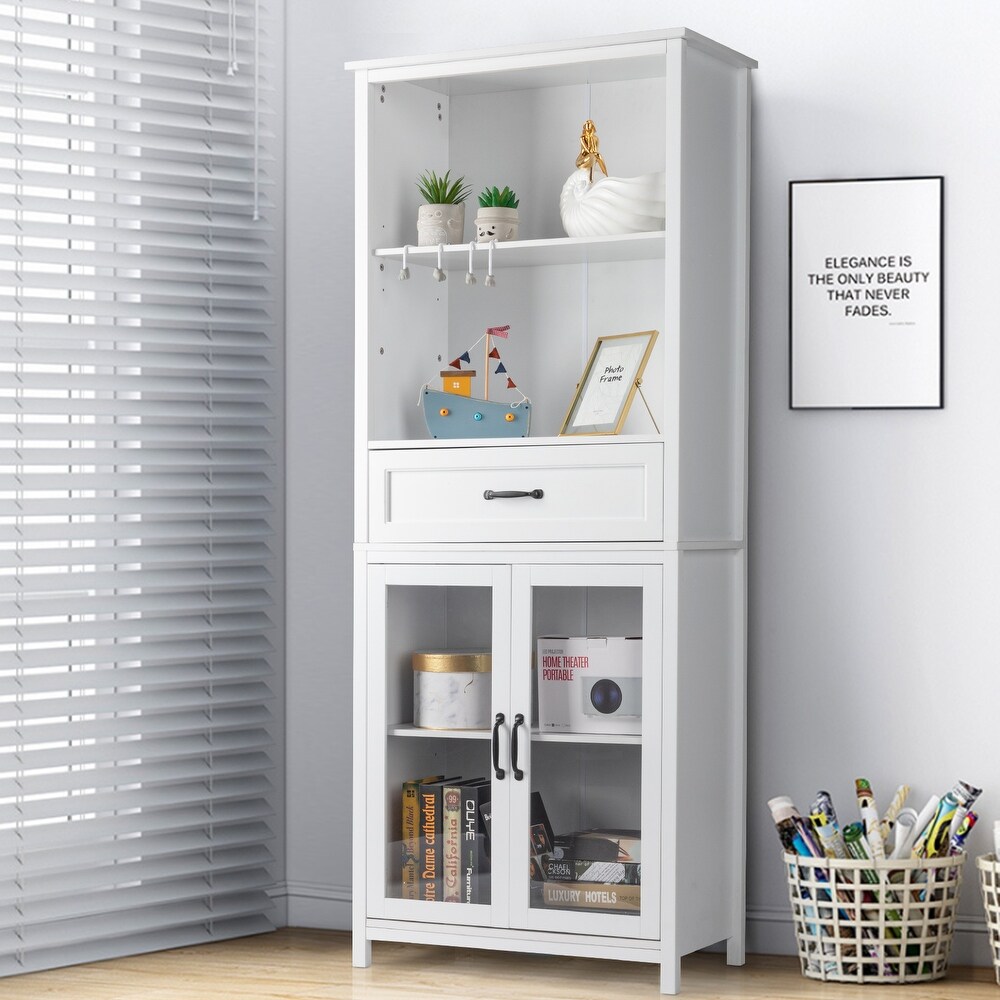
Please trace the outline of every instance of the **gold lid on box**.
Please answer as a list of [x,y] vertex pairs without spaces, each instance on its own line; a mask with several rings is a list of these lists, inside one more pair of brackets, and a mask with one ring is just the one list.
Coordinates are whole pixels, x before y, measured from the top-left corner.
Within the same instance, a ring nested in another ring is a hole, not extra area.
[[491,653],[482,651],[422,651],[413,653],[412,658],[413,671],[443,673],[491,673]]

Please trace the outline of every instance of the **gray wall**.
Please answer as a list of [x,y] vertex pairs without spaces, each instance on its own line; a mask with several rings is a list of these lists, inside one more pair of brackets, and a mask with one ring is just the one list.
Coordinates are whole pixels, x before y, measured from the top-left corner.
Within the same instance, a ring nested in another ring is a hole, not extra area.
[[[986,0],[955,5],[924,0],[828,3],[640,0],[630,3],[508,0],[485,18],[479,4],[439,0],[430,19],[426,5],[373,1],[349,10],[327,0],[287,0],[287,66],[288,870],[290,923],[347,927],[350,872],[351,443],[352,264],[351,257],[353,82],[341,67],[346,60],[418,54],[685,25],[755,57],[753,121],[748,895],[751,950],[788,951],[792,940],[776,838],[763,803],[772,795],[789,792],[805,808],[818,787],[828,788],[849,820],[853,777],[866,773],[885,802],[903,780],[920,802],[962,778],[986,787],[972,853],[986,851],[994,817],[1000,817],[1000,769],[992,742],[1000,693],[995,622],[1000,569],[1000,522],[993,493],[1000,488],[999,339],[996,334],[997,242],[991,237],[1000,213],[997,38],[1000,8]],[[791,179],[931,174],[946,175],[946,407],[943,411],[791,412],[787,407],[787,182]],[[959,960],[989,962],[972,866],[963,896]]]

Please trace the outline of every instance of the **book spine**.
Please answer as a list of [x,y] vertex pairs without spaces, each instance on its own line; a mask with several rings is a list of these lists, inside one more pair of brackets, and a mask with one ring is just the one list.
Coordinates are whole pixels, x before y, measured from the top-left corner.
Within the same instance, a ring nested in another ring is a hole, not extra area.
[[558,908],[568,908],[592,910],[607,910],[636,913],[640,912],[641,885],[610,885],[553,883],[547,882],[543,884],[543,900],[545,905]]
[[418,899],[417,858],[419,849],[418,797],[419,779],[403,782],[402,789],[402,876],[401,899]]
[[581,882],[615,884],[632,884],[637,885],[641,883],[641,864],[633,862],[607,862],[579,859],[548,859],[544,865],[544,877],[545,881],[568,882]]
[[440,789],[423,785],[418,791],[419,803],[419,848],[418,871],[419,879],[418,898],[427,901],[436,901],[439,897],[439,819]]
[[476,787],[462,789],[461,866],[461,900],[466,903],[478,902],[477,884],[478,872],[478,851],[477,838],[479,834],[478,801]]
[[462,787],[448,785],[441,789],[441,819],[442,835],[440,843],[442,899],[446,902],[461,902],[461,865]]
[[477,876],[475,886],[476,902],[482,904],[491,904],[491,817],[492,813],[491,798],[491,789],[489,784],[476,789],[477,829]]

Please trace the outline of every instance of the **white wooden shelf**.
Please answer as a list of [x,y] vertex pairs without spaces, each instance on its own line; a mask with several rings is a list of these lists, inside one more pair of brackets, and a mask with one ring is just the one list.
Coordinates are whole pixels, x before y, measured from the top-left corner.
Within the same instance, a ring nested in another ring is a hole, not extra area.
[[533,742],[576,744],[617,745],[641,745],[642,739],[641,735],[613,734],[554,733],[533,729],[530,734]]
[[[641,745],[643,738],[639,735],[589,734],[573,733],[548,733],[535,729],[531,729],[531,738],[533,742],[606,745]],[[440,730],[416,727],[411,724],[392,724],[387,727],[387,735],[396,737],[446,739],[471,739],[490,740],[491,730]]]
[[520,438],[481,438],[382,440],[369,441],[368,448],[372,451],[409,449],[438,450],[467,447],[486,448],[490,447],[513,448],[547,446],[555,445],[566,447],[580,446],[595,447],[627,443],[662,443],[664,436],[651,433],[645,434],[543,436]]
[[491,730],[441,730],[416,727],[411,724],[392,724],[387,727],[387,735],[392,736],[419,738],[448,739],[472,739],[491,740]]
[[[494,248],[494,269],[517,267],[662,259],[665,252],[665,231],[656,231],[615,236],[508,241],[496,244]],[[443,247],[442,262],[445,270],[467,270],[469,244],[449,244]],[[425,267],[437,267],[438,247],[422,247],[412,246],[407,249],[407,264]],[[403,247],[374,249],[373,257],[402,262]],[[486,268],[488,244],[476,244],[474,266],[477,273]]]

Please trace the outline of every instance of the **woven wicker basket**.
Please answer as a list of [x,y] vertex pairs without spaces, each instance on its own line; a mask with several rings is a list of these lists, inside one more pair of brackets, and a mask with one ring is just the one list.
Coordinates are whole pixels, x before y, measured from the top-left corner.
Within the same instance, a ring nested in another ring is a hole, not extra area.
[[785,853],[784,858],[802,973],[812,979],[860,983],[908,983],[938,979],[945,975],[952,942],[965,854],[939,858],[876,862],[872,861],[810,858]]
[[1000,864],[993,853],[977,857],[977,865],[980,875],[980,882],[989,935],[992,958],[998,984],[1000,984]]

